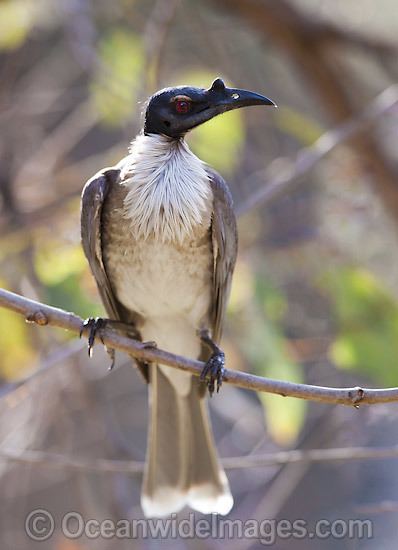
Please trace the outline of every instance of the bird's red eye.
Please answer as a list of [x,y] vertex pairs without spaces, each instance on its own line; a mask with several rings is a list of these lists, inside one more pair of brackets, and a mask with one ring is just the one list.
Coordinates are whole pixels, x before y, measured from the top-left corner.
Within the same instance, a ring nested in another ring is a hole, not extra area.
[[175,103],[175,108],[177,113],[182,114],[189,112],[191,105],[189,101],[185,100],[177,100]]

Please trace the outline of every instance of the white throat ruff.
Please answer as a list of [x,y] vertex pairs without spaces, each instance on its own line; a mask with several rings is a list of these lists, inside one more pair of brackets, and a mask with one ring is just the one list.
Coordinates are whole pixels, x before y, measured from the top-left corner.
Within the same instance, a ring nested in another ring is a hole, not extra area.
[[184,140],[177,140],[158,134],[140,135],[132,142],[121,175],[122,184],[129,189],[124,201],[125,217],[131,220],[135,237],[146,239],[152,235],[156,240],[182,242],[191,235],[196,226],[203,225],[208,226],[210,222],[211,194],[209,178],[203,162],[193,154]]

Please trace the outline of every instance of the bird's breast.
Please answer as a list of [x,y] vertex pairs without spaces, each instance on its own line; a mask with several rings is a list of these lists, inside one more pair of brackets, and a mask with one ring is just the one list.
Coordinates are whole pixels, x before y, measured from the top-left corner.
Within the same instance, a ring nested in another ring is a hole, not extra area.
[[104,258],[107,272],[118,299],[126,308],[137,313],[144,319],[158,319],[177,318],[182,319],[197,327],[209,312],[212,284],[213,256],[210,227],[200,227],[181,243],[163,242],[153,237],[135,239],[131,231],[114,234],[107,241],[104,247]]

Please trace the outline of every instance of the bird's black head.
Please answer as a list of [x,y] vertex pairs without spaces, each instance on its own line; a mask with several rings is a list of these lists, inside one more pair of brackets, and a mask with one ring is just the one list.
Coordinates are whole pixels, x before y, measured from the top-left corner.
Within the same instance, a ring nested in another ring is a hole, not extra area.
[[269,98],[256,93],[239,89],[227,88],[221,79],[217,78],[209,89],[184,86],[163,89],[157,92],[149,99],[145,115],[144,134],[163,134],[176,139],[182,137],[186,132],[220,114],[230,110],[253,105],[275,105]]

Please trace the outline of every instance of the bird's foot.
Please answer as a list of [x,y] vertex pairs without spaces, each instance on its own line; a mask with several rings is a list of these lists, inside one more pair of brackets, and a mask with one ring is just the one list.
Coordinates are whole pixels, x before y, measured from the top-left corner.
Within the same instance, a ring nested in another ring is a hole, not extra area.
[[[88,328],[88,354],[91,359],[93,353],[93,349],[96,337],[98,336],[105,347],[106,351],[110,357],[111,363],[108,370],[113,370],[115,363],[115,350],[105,345],[101,332],[106,328],[111,328],[116,330],[133,339],[140,340],[140,336],[135,326],[124,322],[107,318],[98,317],[94,318],[90,317],[83,322],[80,332],[80,337],[82,337],[84,331]],[[148,341],[140,343],[144,349],[152,349],[157,347],[156,341]],[[145,364],[139,365],[141,371],[145,370]]]
[[[85,320],[82,325],[80,332],[80,338],[82,337],[83,333],[87,328],[88,332],[88,354],[91,359],[93,353],[93,349],[96,337],[98,335],[103,345],[104,343],[103,339],[100,331],[106,326],[108,320],[100,317],[95,318],[91,317]],[[114,363],[114,356],[113,361]]]
[[221,350],[218,352],[213,354],[210,358],[206,363],[202,371],[199,379],[206,382],[210,397],[212,397],[215,390],[218,393],[221,387],[225,371],[225,355]]
[[[139,344],[142,349],[157,349],[157,343],[154,341],[145,341],[141,342],[140,340]],[[144,360],[140,360],[136,359],[135,360],[138,364],[140,368],[145,369],[147,373],[150,362]],[[148,374],[144,375],[147,376],[147,375]]]
[[116,352],[115,354],[115,349],[109,347],[105,345],[105,348],[107,353],[109,357],[111,362],[108,368],[108,372],[109,371],[113,370],[115,363],[115,358]]
[[213,353],[206,363],[200,375],[200,380],[206,382],[210,396],[211,398],[215,390],[218,393],[221,387],[225,371],[225,354],[215,343],[212,339],[208,330],[203,328],[199,333],[202,342],[206,344],[211,349]]
[[96,317],[97,318],[90,317],[84,321],[80,331],[80,336],[81,338],[85,329],[88,329],[88,354],[91,359],[96,337],[98,336],[104,346],[109,357],[110,357],[111,363],[108,370],[113,370],[115,363],[115,350],[105,345],[101,332],[104,329],[108,327],[125,332],[129,336],[134,337],[136,333],[135,327],[121,322],[119,321],[106,318]]
[[143,341],[145,342],[141,342],[142,347],[145,349],[157,349],[157,345],[156,341]]

